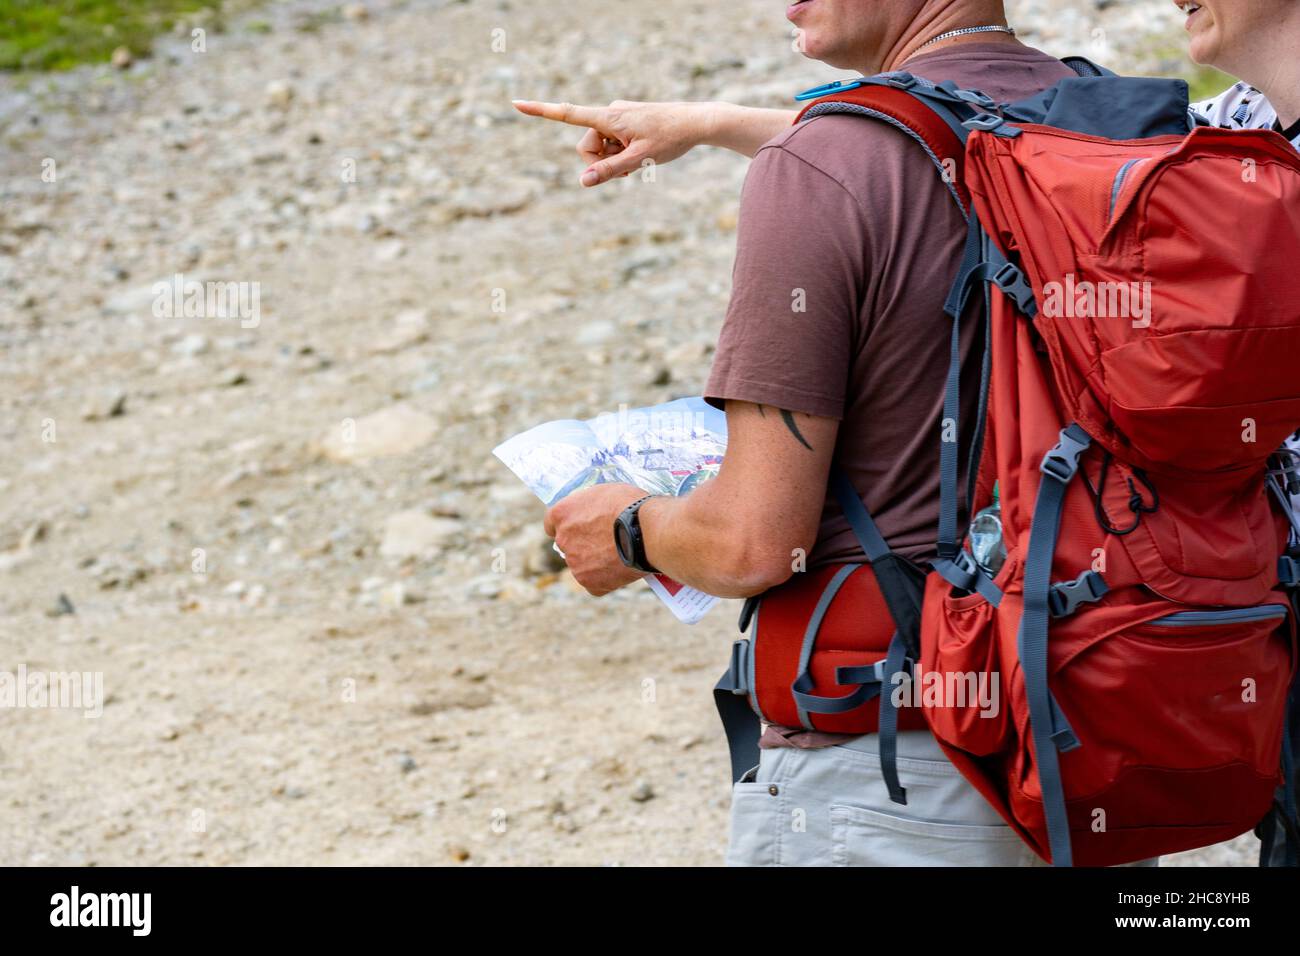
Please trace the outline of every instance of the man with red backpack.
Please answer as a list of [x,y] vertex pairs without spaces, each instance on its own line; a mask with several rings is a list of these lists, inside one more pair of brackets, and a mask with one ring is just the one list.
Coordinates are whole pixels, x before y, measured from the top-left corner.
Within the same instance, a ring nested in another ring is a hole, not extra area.
[[[602,486],[564,499],[546,518],[580,583],[602,594],[653,568],[711,593],[751,599],[719,705],[738,727],[737,709],[757,711],[767,723],[756,767],[743,729],[733,740],[734,792],[730,862],[746,864],[1031,865],[1038,862],[1127,863],[1196,844],[1158,835],[1161,824],[1209,843],[1240,833],[1267,813],[1282,748],[1281,721],[1294,660],[1289,613],[1277,614],[1278,553],[1267,570],[1251,561],[1280,547],[1260,481],[1226,479],[1266,458],[1214,446],[1198,498],[1175,495],[1174,481],[1189,480],[1185,449],[1152,437],[1171,417],[1148,414],[1169,386],[1185,390],[1168,404],[1194,407],[1195,387],[1168,369],[1202,357],[1177,342],[1210,350],[1221,366],[1266,355],[1264,327],[1214,343],[1175,331],[1160,353],[1116,328],[1151,320],[1153,286],[1127,264],[1146,249],[1121,250],[1110,288],[1090,271],[1097,247],[1069,273],[1057,268],[1108,223],[1149,214],[1149,190],[1166,169],[1159,153],[1131,158],[1094,141],[1173,135],[1177,102],[1143,102],[1145,88],[1123,87],[1108,104],[1124,122],[1097,116],[1099,97],[1071,67],[1016,42],[997,2],[809,0],[790,9],[808,55],[882,79],[810,92],[810,112],[757,153],[742,199],[734,291],[706,395],[726,407],[731,438],[720,476],[685,499],[646,498],[627,486]],[[1126,713],[1105,695],[1162,694],[1164,672],[1187,690],[1168,703],[1227,729],[1190,763],[1169,760],[1168,720],[1128,731],[1156,738],[1126,749],[1098,712]],[[1077,192],[1053,180],[1059,203],[1025,224],[1014,217],[1034,203],[1033,182],[1011,183],[1036,140],[993,108],[1046,92],[1022,112],[1025,123],[1076,122],[1057,145],[1076,162]],[[1300,422],[1300,394],[1281,390],[1269,365],[1264,380],[1230,382],[1223,415],[1253,420],[1257,442],[1277,441]],[[972,511],[990,512],[997,481],[1008,554],[999,569],[981,565],[960,546]],[[1244,806],[1213,820],[1182,820],[1178,787],[1203,795],[1237,790]],[[1226,570],[1207,569],[1187,503],[1226,526]],[[1283,160],[1255,143],[1241,155],[1269,191],[1293,187]],[[1223,716],[1195,712],[1240,682],[1255,695]],[[1276,315],[1273,346],[1297,345],[1294,313]],[[1108,755],[1172,762],[1127,774]],[[967,187],[965,139],[987,178]],[[1153,644],[1164,657],[1124,675],[1125,655],[1142,660]],[[1132,409],[1099,405],[1111,380]],[[1078,218],[1037,235],[1053,209]]]

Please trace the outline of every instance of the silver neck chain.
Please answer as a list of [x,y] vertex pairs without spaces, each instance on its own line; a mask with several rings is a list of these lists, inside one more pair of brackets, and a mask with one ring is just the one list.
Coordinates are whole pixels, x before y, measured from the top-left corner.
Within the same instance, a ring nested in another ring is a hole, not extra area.
[[934,37],[922,44],[917,49],[922,49],[940,41],[966,35],[996,32],[1005,33],[1012,36],[1016,36],[1016,31],[1012,27],[1001,25],[984,25],[957,29],[946,32]]

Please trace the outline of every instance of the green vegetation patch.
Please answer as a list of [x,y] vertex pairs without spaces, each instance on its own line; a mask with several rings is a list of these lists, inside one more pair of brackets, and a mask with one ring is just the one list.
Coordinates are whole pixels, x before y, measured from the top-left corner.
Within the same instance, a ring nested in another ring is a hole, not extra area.
[[1187,78],[1191,91],[1191,98],[1193,102],[1204,100],[1216,95],[1233,85],[1236,81],[1228,75],[1214,68],[1199,65],[1193,67],[1190,74]]
[[136,57],[147,56],[156,35],[171,29],[179,19],[207,10],[208,27],[215,27],[214,18],[219,14],[222,0],[0,0],[0,70],[65,70],[81,64],[108,62],[115,48],[125,47]]

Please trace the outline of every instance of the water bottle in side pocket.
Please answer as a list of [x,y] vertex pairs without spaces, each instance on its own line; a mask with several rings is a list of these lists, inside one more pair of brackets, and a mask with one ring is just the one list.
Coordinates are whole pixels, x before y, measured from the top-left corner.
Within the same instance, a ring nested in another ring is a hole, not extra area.
[[972,555],[979,566],[992,577],[996,576],[1005,562],[1007,554],[1003,537],[1000,502],[997,487],[995,483],[993,502],[976,514],[970,525],[969,534],[969,547]]

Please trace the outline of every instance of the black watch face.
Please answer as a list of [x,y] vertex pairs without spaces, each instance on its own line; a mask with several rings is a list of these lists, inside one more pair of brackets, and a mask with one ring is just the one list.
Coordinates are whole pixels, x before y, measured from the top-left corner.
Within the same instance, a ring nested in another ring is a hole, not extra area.
[[633,550],[631,533],[625,522],[621,520],[615,524],[615,538],[616,548],[623,563],[630,563],[633,559]]

